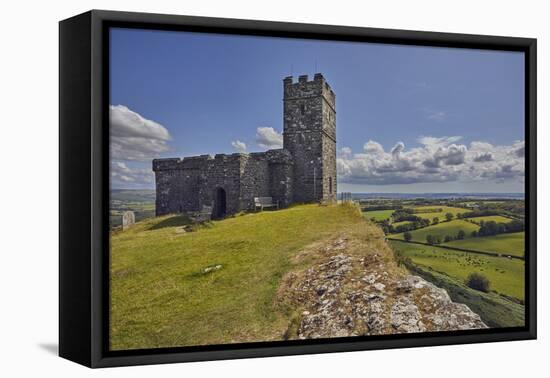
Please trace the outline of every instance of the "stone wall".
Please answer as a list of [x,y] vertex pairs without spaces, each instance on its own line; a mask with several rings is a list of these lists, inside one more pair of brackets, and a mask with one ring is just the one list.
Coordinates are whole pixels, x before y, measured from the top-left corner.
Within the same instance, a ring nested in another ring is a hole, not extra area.
[[272,150],[262,153],[240,154],[219,154],[213,157],[207,155],[180,159],[157,159],[153,161],[157,187],[156,194],[156,216],[172,213],[191,212],[199,211],[205,206],[215,206],[217,189],[221,188],[225,191],[226,203],[226,214],[233,214],[243,210],[250,210],[254,208],[254,197],[273,197],[275,201],[280,201],[281,206],[288,206],[292,201],[292,160],[289,152],[281,150]]
[[265,153],[252,153],[254,154],[245,155],[241,162],[241,190],[240,194],[241,208],[242,210],[254,208],[254,197],[266,197],[270,196],[269,179],[269,163]]
[[270,150],[266,152],[269,160],[269,168],[270,174],[269,181],[270,195],[274,201],[278,201],[280,207],[287,207],[292,203],[293,197],[293,184],[294,180],[293,163],[293,158],[289,151],[282,149]]

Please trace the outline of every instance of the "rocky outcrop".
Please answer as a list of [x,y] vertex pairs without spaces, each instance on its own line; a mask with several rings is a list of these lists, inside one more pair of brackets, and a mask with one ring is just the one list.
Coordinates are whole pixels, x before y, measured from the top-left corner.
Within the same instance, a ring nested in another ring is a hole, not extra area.
[[361,247],[362,243],[347,236],[341,236],[332,240],[319,251],[323,257],[310,268],[304,271],[291,273],[285,277],[283,294],[300,308],[299,323],[296,334],[291,336],[299,339],[425,332],[487,328],[478,315],[470,310],[466,305],[453,302],[446,291],[417,276],[411,275],[397,266],[388,251],[376,252]]

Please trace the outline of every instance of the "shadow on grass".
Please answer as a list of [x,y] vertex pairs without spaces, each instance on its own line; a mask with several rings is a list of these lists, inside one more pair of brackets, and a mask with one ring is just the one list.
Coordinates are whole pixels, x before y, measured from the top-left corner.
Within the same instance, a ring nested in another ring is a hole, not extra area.
[[189,218],[188,216],[184,215],[176,215],[178,216],[173,216],[157,223],[150,227],[149,230],[157,230],[169,227],[180,227],[193,224],[193,223]]

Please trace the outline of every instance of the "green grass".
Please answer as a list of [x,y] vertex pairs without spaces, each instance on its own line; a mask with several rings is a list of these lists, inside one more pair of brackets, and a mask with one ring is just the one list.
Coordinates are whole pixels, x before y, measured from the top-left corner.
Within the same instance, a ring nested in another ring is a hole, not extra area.
[[382,221],[386,219],[389,219],[392,214],[395,210],[372,210],[374,211],[369,211],[363,212],[363,214],[365,218],[370,220],[370,219],[374,218],[375,221]]
[[[455,237],[459,230],[463,230],[468,238],[472,231],[476,231],[480,228],[475,224],[462,220],[451,220],[453,221],[439,223],[439,224],[411,231],[412,241],[426,243],[426,236],[429,235],[438,236],[443,240],[446,235]],[[391,235],[392,238],[399,239],[404,239],[403,233]]]
[[396,227],[399,226],[411,223],[413,222],[407,221],[402,221],[400,222],[396,222],[392,223],[392,226]]
[[199,227],[196,231],[184,233],[180,229],[188,222],[183,216],[168,216],[144,220],[125,232],[111,233],[110,286],[110,348],[114,350],[168,347],[191,345],[280,340],[293,315],[275,306],[274,299],[282,277],[288,271],[301,268],[304,262],[297,262],[292,258],[306,246],[314,242],[354,227],[376,229],[365,221],[356,207],[344,205],[334,206],[302,205],[283,210],[248,214],[214,222],[209,226]]
[[516,259],[509,259],[505,257],[496,257],[465,252],[455,251],[437,247],[396,241],[390,241],[393,248],[402,252],[405,256],[410,258],[414,264],[424,269],[431,270],[445,274],[464,283],[470,273],[477,272],[484,274],[491,281],[491,289],[499,293],[522,301],[524,297],[524,261]]
[[482,251],[499,253],[516,256],[524,257],[525,245],[525,236],[524,232],[519,232],[517,233],[509,233],[492,236],[476,237],[462,240],[458,240],[442,244],[447,246]]
[[477,224],[480,224],[480,222],[485,221],[483,222],[493,221],[497,223],[508,223],[512,221],[512,219],[510,218],[505,217],[497,215],[493,215],[495,216],[486,216],[471,218],[467,219]]
[[[451,213],[456,217],[457,214],[470,212],[470,210],[454,207],[448,206],[444,206],[430,205],[428,206],[413,206],[407,207],[416,210],[415,215],[421,218],[428,219],[431,221],[436,217],[439,218],[440,221],[445,220],[445,213]],[[437,209],[442,211],[432,211]]]

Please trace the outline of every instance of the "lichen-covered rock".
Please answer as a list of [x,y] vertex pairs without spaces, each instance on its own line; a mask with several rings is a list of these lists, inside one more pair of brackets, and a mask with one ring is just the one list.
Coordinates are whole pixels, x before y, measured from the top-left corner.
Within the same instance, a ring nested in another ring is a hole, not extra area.
[[480,317],[463,304],[453,302],[446,291],[417,276],[406,274],[390,274],[388,264],[395,264],[375,252],[362,257],[356,253],[347,253],[348,243],[354,242],[344,237],[334,239],[322,251],[326,256],[323,261],[310,268],[301,275],[294,274],[292,284],[288,285],[285,294],[303,309],[296,337],[300,339],[425,332],[487,328]]

